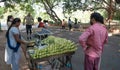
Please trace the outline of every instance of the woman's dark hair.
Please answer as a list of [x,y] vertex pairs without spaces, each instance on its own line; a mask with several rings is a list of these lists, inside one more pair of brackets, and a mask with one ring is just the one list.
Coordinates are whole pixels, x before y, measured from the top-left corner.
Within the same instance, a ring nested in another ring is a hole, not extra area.
[[10,14],[7,18],[7,24],[13,16],[11,15]]
[[20,18],[17,18],[13,19],[12,23],[8,29],[6,33],[6,36],[9,35],[9,30],[11,29],[12,25],[16,24],[17,22],[21,22]]
[[96,21],[101,23],[104,24],[104,20],[103,16],[100,16],[102,15],[96,12],[95,12],[91,14],[90,19],[94,18]]
[[38,17],[38,22],[42,21],[42,18],[40,17]]

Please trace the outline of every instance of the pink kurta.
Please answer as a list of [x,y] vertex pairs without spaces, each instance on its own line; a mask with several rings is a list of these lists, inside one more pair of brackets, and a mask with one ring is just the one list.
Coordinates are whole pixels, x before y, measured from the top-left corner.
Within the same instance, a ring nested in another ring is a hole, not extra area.
[[85,54],[90,56],[93,57],[100,57],[103,50],[103,46],[107,41],[108,35],[106,27],[102,24],[98,23],[96,23],[92,25],[79,37],[79,41],[84,50]]

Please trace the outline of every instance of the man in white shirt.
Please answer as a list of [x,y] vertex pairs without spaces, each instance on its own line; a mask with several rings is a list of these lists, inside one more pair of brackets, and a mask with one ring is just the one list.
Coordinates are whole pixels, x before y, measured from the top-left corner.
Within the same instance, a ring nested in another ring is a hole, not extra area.
[[23,21],[24,24],[26,24],[26,29],[27,35],[27,39],[31,39],[32,29],[32,25],[34,24],[34,20],[30,13],[28,13],[27,17],[26,15]]

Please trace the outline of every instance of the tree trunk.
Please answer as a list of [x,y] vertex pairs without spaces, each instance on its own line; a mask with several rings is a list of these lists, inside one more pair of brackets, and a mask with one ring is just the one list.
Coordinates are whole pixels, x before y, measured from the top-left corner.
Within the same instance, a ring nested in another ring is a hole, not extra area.
[[43,0],[45,1],[42,1],[46,10],[47,13],[50,17],[52,19],[57,23],[61,23],[62,22],[55,12],[52,8],[47,1],[48,0]]
[[114,9],[115,2],[112,0],[110,0],[109,6],[106,10],[108,14],[108,17],[106,21],[110,22],[109,23],[109,30],[111,26],[110,27],[111,20],[112,20],[114,16],[115,8]]

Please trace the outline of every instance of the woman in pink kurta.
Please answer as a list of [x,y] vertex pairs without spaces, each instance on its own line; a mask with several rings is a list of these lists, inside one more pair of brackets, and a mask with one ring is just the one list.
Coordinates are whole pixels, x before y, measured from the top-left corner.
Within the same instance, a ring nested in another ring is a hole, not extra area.
[[106,27],[105,28],[103,17],[98,13],[95,12],[91,14],[90,20],[91,22],[91,26],[79,37],[79,41],[81,45],[82,46],[85,53],[84,66],[84,70],[99,70],[100,59],[103,49],[104,45],[107,41],[108,35]]

